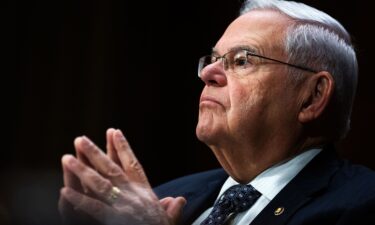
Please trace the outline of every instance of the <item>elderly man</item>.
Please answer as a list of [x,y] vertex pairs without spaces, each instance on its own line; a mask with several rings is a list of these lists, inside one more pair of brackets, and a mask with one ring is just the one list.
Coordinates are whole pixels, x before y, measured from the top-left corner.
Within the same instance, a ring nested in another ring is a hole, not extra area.
[[202,57],[199,62],[199,76],[205,84],[199,103],[199,120],[196,130],[197,137],[210,147],[223,168],[177,179],[154,189],[151,188],[143,171],[121,131],[113,129],[107,130],[107,156],[86,137],[78,137],[75,141],[77,157],[67,155],[62,158],[65,186],[61,191],[60,209],[64,216],[70,206],[89,215],[104,224],[188,224],[200,225],[211,224],[362,224],[375,222],[375,172],[360,166],[356,166],[337,158],[333,144],[345,137],[350,125],[350,117],[357,81],[357,61],[348,33],[335,19],[320,11],[300,3],[274,0],[249,0],[243,5],[240,16],[231,23],[213,49],[211,55]]

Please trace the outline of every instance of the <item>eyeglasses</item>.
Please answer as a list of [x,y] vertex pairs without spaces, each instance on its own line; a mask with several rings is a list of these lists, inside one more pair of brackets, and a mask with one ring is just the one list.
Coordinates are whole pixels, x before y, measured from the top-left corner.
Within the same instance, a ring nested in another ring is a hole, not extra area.
[[257,59],[264,59],[272,61],[303,70],[310,72],[317,73],[317,71],[306,67],[301,66],[288,63],[274,59],[259,55],[254,53],[249,50],[245,49],[236,49],[228,52],[221,56],[209,55],[204,56],[199,59],[198,72],[198,76],[201,77],[201,71],[207,66],[218,61],[220,59],[222,59],[223,66],[224,70],[228,70],[237,74],[242,75],[246,74],[247,70],[257,63]]

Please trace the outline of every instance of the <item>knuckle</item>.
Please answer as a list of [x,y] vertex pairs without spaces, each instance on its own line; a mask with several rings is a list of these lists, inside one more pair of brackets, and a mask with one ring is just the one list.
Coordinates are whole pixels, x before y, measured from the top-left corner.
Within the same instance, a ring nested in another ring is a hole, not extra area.
[[110,177],[117,177],[122,175],[122,173],[121,169],[115,166],[109,165],[106,167],[108,168],[106,172],[106,175]]
[[120,148],[125,149],[130,149],[130,147],[127,141],[126,140],[122,140],[120,143]]
[[109,181],[105,180],[101,180],[97,182],[97,190],[98,194],[103,195],[103,196],[109,192],[109,191],[112,187],[111,183]]
[[96,158],[101,156],[101,150],[98,148],[94,146],[92,146],[91,149],[90,154],[92,154],[92,156]]
[[131,161],[130,159],[129,165],[129,169],[139,172],[139,171],[143,171],[142,165],[141,165],[137,159],[132,159]]

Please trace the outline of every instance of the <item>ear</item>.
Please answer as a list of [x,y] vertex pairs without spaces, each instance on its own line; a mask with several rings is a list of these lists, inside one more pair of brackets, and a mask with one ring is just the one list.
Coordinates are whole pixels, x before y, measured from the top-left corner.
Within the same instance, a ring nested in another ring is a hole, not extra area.
[[298,115],[298,118],[301,123],[305,123],[313,120],[319,117],[327,107],[332,95],[333,95],[335,83],[333,78],[330,73],[325,71],[321,71],[306,80],[306,90],[301,109]]

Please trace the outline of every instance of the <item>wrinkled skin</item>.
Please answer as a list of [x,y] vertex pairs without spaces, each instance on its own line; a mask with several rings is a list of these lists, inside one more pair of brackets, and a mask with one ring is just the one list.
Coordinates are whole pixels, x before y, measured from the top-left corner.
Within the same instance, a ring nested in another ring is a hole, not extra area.
[[[107,155],[86,137],[77,137],[74,143],[77,154],[77,158],[71,155],[67,155],[63,156],[62,161],[64,176],[64,186],[61,190],[61,194],[59,202],[59,209],[63,217],[72,217],[71,212],[76,212],[77,216],[88,215],[103,224],[114,225],[128,224],[139,225],[143,224],[152,225],[164,225],[177,224],[178,219],[182,208],[186,202],[182,197],[174,198],[170,197],[159,200],[152,190],[143,169],[141,165],[135,156],[127,141],[120,130],[109,129],[107,132]],[[108,199],[113,186],[118,187],[121,191],[115,200]]]

